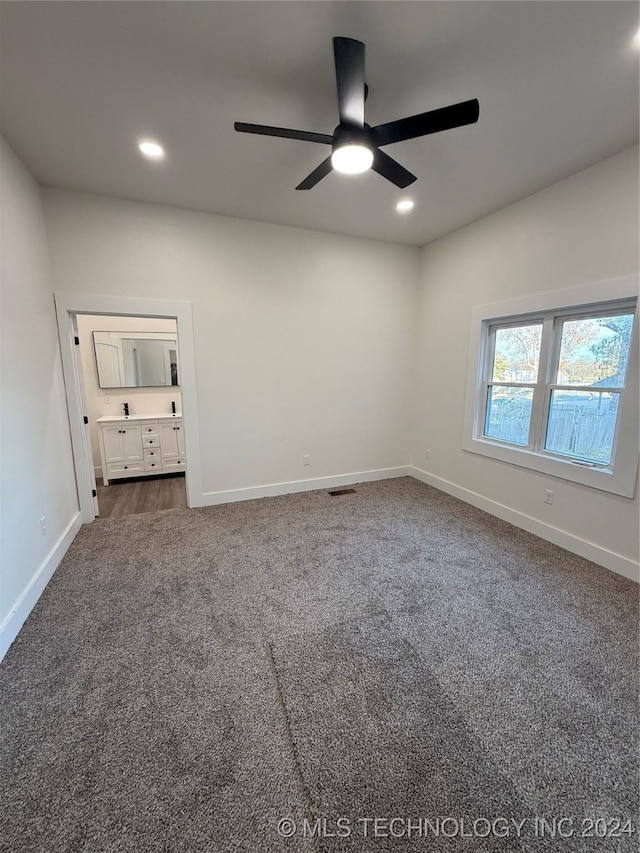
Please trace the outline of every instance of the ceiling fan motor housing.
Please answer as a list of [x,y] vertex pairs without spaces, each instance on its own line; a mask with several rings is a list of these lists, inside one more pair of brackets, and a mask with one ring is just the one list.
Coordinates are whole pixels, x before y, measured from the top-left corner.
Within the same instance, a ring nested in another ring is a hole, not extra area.
[[371,127],[366,124],[362,127],[343,124],[339,124],[335,129],[333,133],[332,152],[346,145],[363,145],[373,151],[375,147],[374,135]]

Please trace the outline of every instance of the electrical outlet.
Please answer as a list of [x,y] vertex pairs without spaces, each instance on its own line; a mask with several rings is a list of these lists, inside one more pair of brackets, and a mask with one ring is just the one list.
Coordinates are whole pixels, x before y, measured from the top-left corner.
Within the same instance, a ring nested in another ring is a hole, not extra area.
[[426,449],[425,452],[425,458],[426,460],[430,460],[431,458],[431,453],[430,449]]
[[544,501],[545,503],[550,505],[553,504],[554,492],[550,490],[545,490],[545,494]]
[[310,464],[310,456],[308,455],[303,455],[303,465],[305,466],[309,466]]
[[47,532],[47,524],[46,517],[44,516],[40,518],[41,536],[45,536]]

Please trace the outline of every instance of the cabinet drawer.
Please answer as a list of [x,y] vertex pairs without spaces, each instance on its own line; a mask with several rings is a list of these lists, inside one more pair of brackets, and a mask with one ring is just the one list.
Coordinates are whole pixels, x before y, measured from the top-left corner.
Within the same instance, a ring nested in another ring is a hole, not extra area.
[[127,476],[136,476],[144,471],[144,465],[142,461],[134,461],[132,462],[121,462],[109,464],[107,467],[109,478],[113,478]]
[[159,456],[148,458],[145,456],[144,464],[144,468],[145,472],[149,472],[154,471],[161,473],[163,469],[162,463]]
[[155,447],[150,449],[145,447],[144,452],[144,459],[145,463],[148,461],[156,462],[161,460],[161,453],[159,448]]
[[185,460],[183,456],[182,458],[178,459],[163,459],[163,470],[165,473],[170,471],[183,470],[185,469]]
[[142,436],[153,436],[157,437],[158,433],[158,426],[157,422],[153,422],[142,423],[141,430],[142,428]]
[[155,447],[159,447],[159,439],[158,435],[150,435],[143,433],[143,447],[146,448]]

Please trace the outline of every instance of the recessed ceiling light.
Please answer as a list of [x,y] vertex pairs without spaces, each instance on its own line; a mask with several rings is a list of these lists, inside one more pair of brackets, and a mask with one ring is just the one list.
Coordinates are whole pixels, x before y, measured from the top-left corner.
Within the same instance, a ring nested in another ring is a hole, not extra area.
[[634,37],[634,43],[636,47],[640,48],[640,30],[639,28]]
[[164,150],[161,145],[150,140],[143,140],[138,143],[139,150],[146,157],[153,160],[160,160],[164,158],[165,154]]
[[401,213],[407,213],[411,211],[414,206],[414,202],[409,199],[404,199],[399,201],[396,206],[396,210]]
[[373,162],[373,153],[367,146],[359,144],[346,144],[335,149],[331,157],[331,162],[334,169],[340,172],[348,174],[358,174],[367,171],[371,166]]

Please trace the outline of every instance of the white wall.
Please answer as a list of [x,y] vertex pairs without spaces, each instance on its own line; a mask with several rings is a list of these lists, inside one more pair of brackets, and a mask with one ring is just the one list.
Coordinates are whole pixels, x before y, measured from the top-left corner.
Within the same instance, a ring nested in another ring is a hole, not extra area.
[[[192,301],[193,311],[203,489],[207,503],[218,492],[299,480],[406,466],[408,397],[414,341],[412,337],[419,249],[64,191],[45,190],[45,209],[52,253],[55,290]],[[302,455],[310,454],[312,464],[303,467]]]
[[[0,137],[0,213],[1,217],[0,280],[2,303],[1,328],[1,379],[2,391],[0,460],[1,468],[0,514],[2,519],[2,539],[0,549],[0,658],[16,634],[79,525],[78,506],[52,293],[49,261],[40,194],[37,185],[5,142]],[[46,518],[47,534],[41,535],[40,518]]]
[[181,413],[181,400],[180,389],[172,386],[166,387],[116,388],[103,389],[99,386],[92,334],[96,331],[166,332],[176,334],[177,325],[175,320],[152,318],[78,315],[77,320],[78,335],[80,342],[81,361],[90,429],[93,459],[96,477],[102,478],[101,462],[96,419],[102,416],[123,414],[123,403],[128,401],[131,414],[144,414],[171,413],[171,402],[175,400],[177,411]]
[[[524,516],[514,520],[553,538],[553,531],[530,524],[527,518],[558,529],[576,540],[563,543],[570,547],[586,542],[631,561],[638,561],[638,495],[632,501],[469,453],[461,450],[470,317],[473,306],[549,291],[552,307],[554,290],[638,272],[638,147],[625,151],[425,247],[422,252],[418,315],[418,354],[413,386],[415,413],[412,429],[411,452],[413,466],[427,471],[427,480],[453,492],[497,513],[499,503]],[[556,492],[552,507],[542,503],[545,487]],[[431,449],[431,460],[426,463],[424,450]]]

